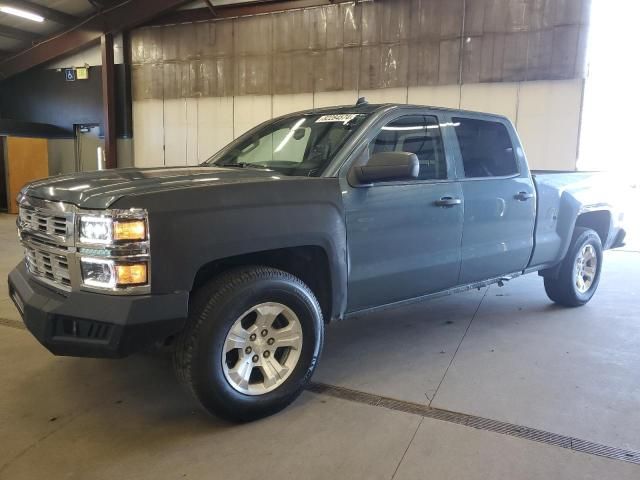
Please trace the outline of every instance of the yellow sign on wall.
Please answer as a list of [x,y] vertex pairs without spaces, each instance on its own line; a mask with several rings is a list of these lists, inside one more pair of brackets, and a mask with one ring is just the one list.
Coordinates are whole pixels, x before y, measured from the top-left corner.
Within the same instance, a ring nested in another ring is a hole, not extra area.
[[88,68],[84,67],[79,67],[77,68],[76,69],[76,78],[79,80],[87,80],[89,75],[88,72]]

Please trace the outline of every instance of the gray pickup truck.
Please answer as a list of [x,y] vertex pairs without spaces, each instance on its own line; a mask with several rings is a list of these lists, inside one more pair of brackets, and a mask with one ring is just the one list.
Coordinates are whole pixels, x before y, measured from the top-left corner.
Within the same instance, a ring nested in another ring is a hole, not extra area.
[[588,173],[531,173],[513,124],[502,116],[419,106],[359,103],[355,105],[304,111],[267,121],[232,142],[198,167],[114,170],[54,177],[27,185],[19,196],[18,230],[26,257],[9,275],[9,292],[31,333],[55,355],[118,357],[159,344],[172,347],[177,374],[207,411],[242,422],[274,413],[293,401],[309,381],[321,355],[324,325],[352,315],[501,282],[529,272],[539,272],[550,300],[570,308],[588,303],[597,288],[603,261],[603,250],[623,245],[622,217]]

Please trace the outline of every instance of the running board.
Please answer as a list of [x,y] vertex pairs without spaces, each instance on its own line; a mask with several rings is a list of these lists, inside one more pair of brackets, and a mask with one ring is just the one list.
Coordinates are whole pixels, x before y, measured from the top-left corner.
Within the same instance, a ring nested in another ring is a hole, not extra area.
[[428,300],[464,292],[473,289],[478,289],[494,284],[500,284],[523,275],[523,270],[506,275],[504,275],[479,282],[472,283],[433,293],[424,295],[379,306],[371,307],[346,313],[343,318],[346,319],[358,315],[382,311],[392,308],[410,305]]

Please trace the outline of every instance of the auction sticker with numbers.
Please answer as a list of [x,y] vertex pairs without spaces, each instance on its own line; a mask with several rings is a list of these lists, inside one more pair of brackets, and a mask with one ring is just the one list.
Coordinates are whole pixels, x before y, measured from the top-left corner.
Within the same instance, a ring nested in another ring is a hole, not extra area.
[[347,123],[356,118],[360,114],[334,114],[332,115],[324,115],[320,117],[316,120],[316,123],[337,122]]

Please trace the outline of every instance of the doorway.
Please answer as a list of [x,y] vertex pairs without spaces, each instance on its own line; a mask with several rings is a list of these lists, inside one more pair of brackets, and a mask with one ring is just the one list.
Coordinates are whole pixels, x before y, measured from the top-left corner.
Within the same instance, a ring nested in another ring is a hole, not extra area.
[[100,128],[98,124],[74,125],[75,133],[75,158],[76,164],[74,169],[78,172],[86,172],[99,170],[103,169],[104,163],[103,150],[104,152],[104,139],[100,135]]
[[[640,204],[640,161],[634,147],[637,134],[637,113],[640,109],[640,97],[635,82],[640,73],[640,67],[632,50],[637,42],[637,19],[640,15],[640,3],[636,0],[592,0],[588,46],[588,66],[583,105],[579,155],[577,166],[578,170],[591,170],[609,172],[610,176],[602,177],[608,186],[608,197],[618,197],[620,203],[627,206]],[[625,225],[628,229],[627,244],[633,243],[640,248],[640,213],[639,209],[628,208],[625,214]]]
[[634,54],[631,50],[637,41],[637,19],[640,15],[640,3],[636,0],[593,0],[590,18],[590,27],[588,45],[588,70],[584,97],[578,166],[578,170],[606,170],[620,172],[625,172],[625,176],[637,178],[640,174],[640,163],[629,148],[637,134],[637,113],[640,108],[640,95],[634,82],[640,73],[640,68]]

